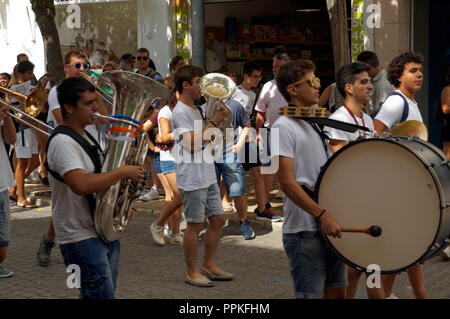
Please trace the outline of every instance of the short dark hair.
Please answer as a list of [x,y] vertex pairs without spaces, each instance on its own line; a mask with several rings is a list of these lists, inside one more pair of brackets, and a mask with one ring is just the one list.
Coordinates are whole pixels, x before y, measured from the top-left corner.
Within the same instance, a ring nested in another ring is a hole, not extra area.
[[378,57],[375,52],[369,51],[362,51],[357,57],[357,61],[366,63],[370,65],[372,67],[377,67],[380,65]]
[[341,95],[345,98],[346,97],[345,84],[354,84],[355,80],[355,75],[359,74],[363,72],[368,72],[370,68],[366,63],[360,62],[355,62],[343,66],[339,69],[337,74],[336,81],[336,85]]
[[286,63],[282,65],[277,73],[276,80],[277,86],[279,90],[283,96],[286,100],[286,101],[290,102],[290,96],[287,90],[288,85],[296,82],[300,79],[307,73],[311,71],[315,71],[315,67],[314,63],[310,60],[298,60],[296,61],[291,61]]
[[243,75],[246,74],[249,76],[255,71],[261,71],[263,70],[261,66],[259,64],[252,62],[246,62],[245,64],[244,62],[242,73]]
[[148,49],[143,47],[141,48],[140,48],[135,52],[143,53],[147,53],[148,56],[150,56],[150,53]]
[[72,48],[65,56],[64,61],[65,64],[69,64],[70,63],[70,59],[74,56],[78,57],[79,58],[83,58],[87,61],[88,59],[84,51],[80,49],[76,48]]
[[95,88],[87,79],[81,78],[72,77],[64,80],[57,86],[57,96],[59,104],[60,105],[63,118],[65,118],[67,113],[66,112],[65,105],[69,105],[76,108],[77,107],[77,103],[80,98],[81,94],[87,91],[95,93]]
[[203,68],[198,66],[192,65],[187,65],[180,67],[174,74],[174,80],[175,86],[180,95],[183,91],[183,82],[187,82],[191,85],[192,85],[192,81],[196,76],[201,77],[205,74],[205,72]]
[[33,71],[35,66],[34,65],[32,62],[28,61],[23,61],[19,63],[17,67],[17,72],[21,74],[23,74],[28,71]]
[[399,78],[401,77],[404,71],[404,68],[407,63],[412,63],[423,64],[424,60],[423,56],[419,53],[411,52],[405,52],[392,60],[388,68],[388,79],[393,86],[397,88],[400,86]]
[[282,45],[278,45],[277,47],[276,45],[274,52],[274,56],[280,54],[288,54],[287,48],[286,47]]
[[179,56],[176,56],[172,58],[169,65],[170,72],[172,72],[174,69],[176,65],[179,61],[183,60],[183,57]]
[[27,54],[23,53],[21,53],[17,55],[17,63],[19,63],[20,59],[23,57],[27,57],[28,58]]
[[8,78],[8,83],[11,79],[11,75],[9,73],[5,72],[3,73],[1,73],[0,76],[4,76]]

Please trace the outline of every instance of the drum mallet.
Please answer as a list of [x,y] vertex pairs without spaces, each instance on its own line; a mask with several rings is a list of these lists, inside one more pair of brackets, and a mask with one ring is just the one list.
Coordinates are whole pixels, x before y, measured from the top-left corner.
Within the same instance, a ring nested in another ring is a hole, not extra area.
[[365,233],[370,235],[374,237],[378,237],[381,235],[382,231],[381,227],[380,227],[376,225],[373,225],[368,228],[364,229],[365,228],[341,228],[341,231],[344,232],[352,232]]

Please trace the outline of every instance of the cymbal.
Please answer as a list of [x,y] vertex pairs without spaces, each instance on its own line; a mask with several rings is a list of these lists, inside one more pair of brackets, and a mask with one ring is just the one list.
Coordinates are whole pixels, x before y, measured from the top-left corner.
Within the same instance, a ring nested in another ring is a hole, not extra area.
[[401,123],[395,126],[390,132],[391,135],[396,136],[416,136],[423,140],[427,141],[428,139],[428,132],[427,128],[422,122],[414,120],[410,120]]

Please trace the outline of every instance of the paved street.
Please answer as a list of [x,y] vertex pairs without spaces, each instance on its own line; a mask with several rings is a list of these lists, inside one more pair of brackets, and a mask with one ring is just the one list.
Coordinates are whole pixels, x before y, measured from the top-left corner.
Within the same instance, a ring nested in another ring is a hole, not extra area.
[[[242,238],[235,213],[228,216],[228,225],[224,229],[217,256],[218,264],[226,270],[235,274],[235,280],[228,282],[217,282],[215,288],[198,288],[184,284],[185,265],[182,246],[167,245],[160,248],[153,243],[148,227],[155,219],[160,211],[163,203],[162,195],[159,200],[145,203],[140,202],[136,205],[138,209],[125,233],[121,236],[121,254],[119,275],[116,293],[117,298],[171,299],[176,298],[215,298],[222,299],[245,298],[280,299],[293,298],[293,289],[286,256],[282,247],[281,234],[282,223],[275,223],[271,226],[254,220],[254,213],[249,213],[249,219],[255,230],[257,237],[253,240],[247,241]],[[54,298],[71,299],[79,297],[77,289],[69,289],[66,285],[67,273],[58,247],[53,250],[51,265],[46,268],[39,267],[35,258],[40,238],[47,228],[51,213],[49,192],[42,196],[38,196],[40,208],[29,210],[24,210],[12,205],[12,214],[11,240],[7,258],[3,266],[14,271],[14,276],[0,280],[0,298]],[[424,269],[427,292],[431,298],[450,298],[450,263],[442,261],[439,256],[425,262]],[[414,298],[406,273],[402,273],[397,279],[393,292],[400,298]],[[48,190],[43,185],[27,185],[27,192]],[[362,279],[356,296],[360,299],[367,299]],[[249,212],[255,208],[254,193],[250,192],[248,196],[249,200]],[[281,214],[281,200],[274,199],[275,211]],[[199,261],[203,253],[203,243],[199,250]]]

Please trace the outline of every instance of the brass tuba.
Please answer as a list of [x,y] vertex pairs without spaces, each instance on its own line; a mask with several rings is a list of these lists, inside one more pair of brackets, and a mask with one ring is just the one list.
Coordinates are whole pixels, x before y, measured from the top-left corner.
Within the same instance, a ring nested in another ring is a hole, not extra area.
[[[101,80],[111,84],[113,91],[113,100],[112,113],[114,118],[125,118],[129,120],[129,125],[126,121],[112,122],[107,138],[104,160],[102,166],[102,172],[109,172],[123,165],[143,165],[147,149],[146,133],[139,124],[146,120],[144,115],[149,107],[157,100],[167,100],[170,92],[160,83],[142,75],[126,71],[109,71],[101,74]],[[94,224],[97,232],[105,242],[111,242],[117,239],[124,230],[131,218],[133,213],[132,203],[138,197],[137,192],[141,185],[132,180],[125,179],[107,189],[96,194],[96,208],[94,214]],[[134,121],[136,125],[131,125]]]
[[203,76],[200,81],[200,86],[203,94],[208,95],[208,99],[205,119],[207,122],[211,120],[218,109],[223,107],[227,110],[227,115],[224,121],[218,128],[222,130],[223,137],[225,138],[227,128],[233,128],[232,121],[232,112],[229,106],[225,104],[225,101],[233,95],[236,89],[236,86],[233,80],[229,77],[220,73],[210,73]]

